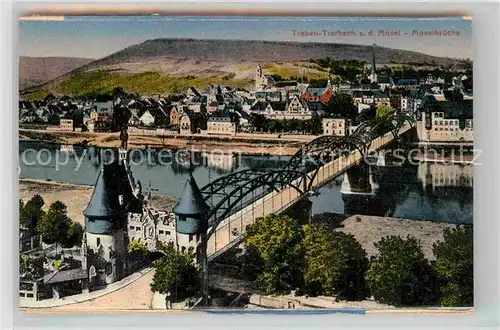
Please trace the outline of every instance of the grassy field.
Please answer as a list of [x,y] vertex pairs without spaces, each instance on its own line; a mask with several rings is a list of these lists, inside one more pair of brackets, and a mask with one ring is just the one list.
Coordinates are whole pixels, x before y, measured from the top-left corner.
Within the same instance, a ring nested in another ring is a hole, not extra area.
[[[247,87],[253,83],[251,80],[243,79],[235,79],[230,75],[222,76],[202,77],[192,76],[176,77],[154,72],[135,73],[135,74],[104,71],[88,71],[90,72],[79,73],[75,75],[68,80],[60,83],[50,89],[50,90],[67,95],[77,96],[92,93],[107,93],[112,91],[116,87],[121,87],[125,90],[143,95],[152,94],[179,93],[184,92],[191,86],[200,88],[213,84],[219,84],[230,85],[236,87]],[[26,99],[41,99],[49,93],[48,89],[44,89],[30,94],[22,95]]]
[[305,76],[309,79],[325,79],[328,77],[328,73],[326,71],[322,71],[320,67],[314,64],[298,62],[299,63],[266,63],[261,66],[265,74],[276,74],[280,76],[285,78],[296,77],[301,77]]

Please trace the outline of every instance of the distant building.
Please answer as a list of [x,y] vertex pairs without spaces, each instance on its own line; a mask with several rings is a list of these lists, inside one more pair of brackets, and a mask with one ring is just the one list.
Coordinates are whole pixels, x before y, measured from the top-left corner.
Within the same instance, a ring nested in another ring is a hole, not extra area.
[[113,116],[113,101],[111,100],[112,101],[102,102],[94,102],[92,105],[92,110],[90,116],[90,118],[94,120],[95,121],[107,120],[111,120]]
[[371,72],[370,75],[368,77],[371,83],[378,83],[378,78],[376,70],[375,51],[375,49],[376,45],[374,44],[373,43],[372,54]]
[[190,116],[186,114],[184,115],[182,115],[180,119],[179,132],[181,134],[189,134],[193,133],[192,129],[191,120]]
[[60,130],[63,131],[74,131],[74,126],[73,119],[69,118],[61,118],[60,121]]
[[[321,102],[326,104],[327,103],[333,98],[333,93],[332,88],[327,86],[328,87],[322,88],[308,88],[301,94],[300,98],[303,100],[311,102]],[[330,85],[332,84],[327,84]]]
[[314,112],[310,110],[309,103],[294,97],[288,105],[285,101],[278,102],[258,101],[250,108],[250,113],[254,113],[264,115],[266,118],[279,120],[284,119],[293,119],[304,120],[311,119]]
[[380,89],[384,90],[388,88],[390,88],[394,86],[394,81],[392,77],[388,76],[378,76],[377,79],[377,83]]
[[218,109],[219,104],[215,101],[213,101],[209,103],[207,107],[207,112],[210,113],[216,112]]
[[322,121],[323,129],[323,133],[324,135],[345,136],[347,131],[347,126],[346,119],[344,118],[323,118]]
[[169,113],[170,121],[170,125],[174,126],[178,126],[180,120],[179,111],[178,111],[176,106],[172,106]]
[[213,116],[209,117],[207,124],[207,133],[215,135],[235,135],[237,130],[237,123],[229,114],[224,116]]
[[274,85],[274,79],[271,77],[263,74],[262,67],[258,64],[256,68],[255,79],[255,88],[258,90],[263,90]]
[[417,125],[417,131],[420,140],[426,142],[473,142],[473,98],[469,96],[465,96],[455,91],[446,91],[445,95],[428,94],[423,98],[419,109],[421,112],[421,119]]
[[387,92],[383,92],[379,90],[375,90],[373,94],[373,99],[375,104],[382,104],[387,106],[391,106],[390,97],[388,93]]
[[149,110],[146,110],[139,118],[140,123],[146,126],[150,126],[154,124],[155,123],[155,119],[154,117]]
[[417,79],[409,78],[410,79],[404,78],[400,78],[402,79],[398,79],[394,86],[394,87],[399,89],[400,88],[411,90],[416,89],[418,89],[420,85]]

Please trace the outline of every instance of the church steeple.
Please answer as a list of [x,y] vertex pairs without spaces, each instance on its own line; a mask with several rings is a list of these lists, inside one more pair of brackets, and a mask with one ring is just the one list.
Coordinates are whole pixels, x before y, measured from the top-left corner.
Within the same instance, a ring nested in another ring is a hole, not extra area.
[[371,83],[377,83],[378,81],[377,73],[376,70],[375,51],[376,44],[373,44],[372,55],[371,73],[370,73],[369,77],[368,77]]
[[376,44],[373,44],[372,53],[372,58],[371,71],[371,75],[376,75],[376,65],[375,54],[375,50]]

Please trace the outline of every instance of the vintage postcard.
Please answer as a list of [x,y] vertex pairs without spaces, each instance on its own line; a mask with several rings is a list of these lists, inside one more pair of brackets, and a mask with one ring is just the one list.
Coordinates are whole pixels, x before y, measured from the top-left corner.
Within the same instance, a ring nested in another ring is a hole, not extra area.
[[138,16],[20,16],[19,73],[19,300],[22,311],[52,312],[201,310],[326,309],[365,314],[408,308],[473,307],[473,167],[481,156],[473,151],[473,102],[472,17],[401,18],[389,17],[222,17],[144,15]]

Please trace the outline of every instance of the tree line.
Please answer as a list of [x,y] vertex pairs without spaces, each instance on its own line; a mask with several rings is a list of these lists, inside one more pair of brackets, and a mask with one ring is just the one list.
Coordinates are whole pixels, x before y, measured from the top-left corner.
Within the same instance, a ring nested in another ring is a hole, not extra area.
[[436,261],[426,259],[417,240],[413,237],[388,236],[375,243],[378,254],[368,259],[367,254],[353,235],[331,230],[323,224],[299,226],[295,220],[287,216],[279,215],[271,215],[260,219],[253,225],[249,226],[244,236],[244,252],[240,257],[242,273],[248,280],[255,281],[260,289],[266,294],[282,294],[295,290],[297,294],[320,295],[333,296],[340,300],[360,300],[373,296],[376,301],[395,306],[473,306],[473,231],[471,227],[459,227],[444,230],[444,239],[434,244],[433,251]]

